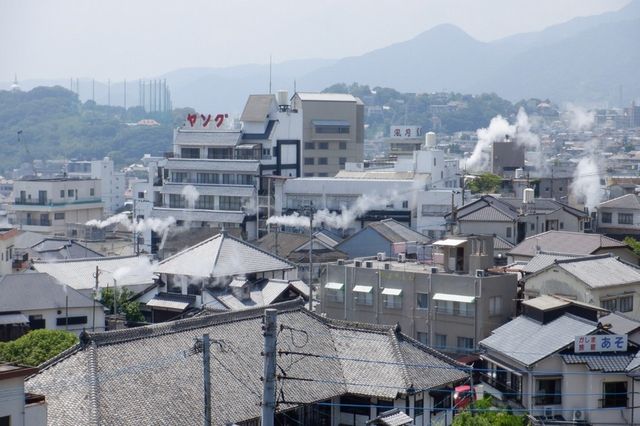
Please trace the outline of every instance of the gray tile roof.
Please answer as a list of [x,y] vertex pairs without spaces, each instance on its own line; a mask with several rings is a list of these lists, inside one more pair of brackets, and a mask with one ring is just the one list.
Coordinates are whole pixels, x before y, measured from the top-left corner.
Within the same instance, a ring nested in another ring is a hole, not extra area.
[[633,194],[628,194],[603,202],[599,204],[598,208],[615,208],[636,209],[640,209],[640,199],[637,195]]
[[31,259],[44,260],[65,260],[89,258],[104,257],[102,254],[92,250],[87,247],[76,242],[68,239],[50,238],[46,238],[33,246],[27,250]]
[[559,260],[552,266],[563,269],[583,282],[592,288],[601,288],[619,285],[640,283],[640,269],[625,262],[618,260],[617,258],[605,255],[606,256],[594,256]]
[[197,145],[233,147],[237,145],[241,138],[241,134],[239,131],[235,132],[213,131],[200,131],[180,130],[176,132],[174,143],[180,145]]
[[534,256],[522,269],[523,272],[530,273],[534,273],[539,271],[553,264],[557,260],[562,260],[575,258],[581,255],[567,255],[557,254],[541,253]]
[[630,318],[618,312],[613,312],[601,317],[600,317],[599,321],[603,324],[610,324],[611,326],[610,331],[614,334],[629,334],[640,328],[640,321]]
[[563,254],[586,255],[594,253],[603,248],[624,248],[629,246],[617,240],[598,234],[590,234],[577,232],[559,231],[548,231],[527,238],[511,250],[508,254],[520,256],[527,256],[534,257],[539,251]]
[[[458,219],[478,221],[499,221],[514,220],[521,215],[522,207],[522,199],[518,198],[497,197],[486,195],[475,201],[460,208],[457,214]],[[535,198],[534,203],[535,211],[541,213],[550,213],[561,209],[575,216],[583,218],[588,218],[587,214],[579,210],[557,201],[553,199],[539,198]]]
[[0,312],[63,308],[67,307],[67,297],[68,297],[68,308],[93,307],[93,301],[72,288],[67,288],[53,277],[45,273],[28,273],[8,274],[0,279]]
[[529,366],[546,357],[562,349],[566,346],[574,342],[575,336],[588,334],[596,330],[597,324],[570,314],[566,314],[546,324],[542,324],[525,316],[520,316],[493,331],[491,335],[479,342],[480,346],[508,357],[524,365]]
[[509,250],[513,248],[514,244],[498,236],[494,236],[493,241],[494,246],[494,250]]
[[368,225],[379,233],[388,240],[392,242],[422,242],[426,243],[430,241],[430,238],[420,233],[419,233],[404,225],[394,219],[385,219],[378,222],[375,222]]
[[627,367],[634,357],[634,354],[630,353],[616,354],[617,353],[603,354],[576,354],[570,353],[568,354],[562,354],[561,356],[564,362],[568,364],[586,364],[590,371],[598,371],[614,373],[615,372],[625,372]]
[[240,275],[273,271],[294,269],[294,265],[283,259],[270,254],[252,245],[225,233],[221,233],[184,250],[160,262],[153,272],[175,275],[181,275],[199,277],[218,277]]
[[[79,345],[42,366],[40,372],[26,380],[26,391],[47,395],[49,425],[84,425],[109,424],[128,425],[151,424],[184,425],[202,423],[202,356],[190,353],[195,338],[207,333],[221,343],[212,343],[211,362],[213,424],[218,425],[258,418],[260,414],[260,400],[262,392],[263,358],[262,309],[252,309],[239,312],[204,316],[168,323],[90,335]],[[348,324],[322,318],[301,308],[299,303],[279,304],[278,325],[293,327],[278,333],[278,350],[303,352],[314,356],[282,354],[278,358],[279,373],[285,372],[288,378],[277,382],[280,409],[290,407],[285,402],[310,403],[353,392],[366,396],[392,398],[405,394],[409,388],[430,389],[464,380],[467,376],[462,365],[384,326]],[[410,363],[418,364],[424,368],[409,368]]]

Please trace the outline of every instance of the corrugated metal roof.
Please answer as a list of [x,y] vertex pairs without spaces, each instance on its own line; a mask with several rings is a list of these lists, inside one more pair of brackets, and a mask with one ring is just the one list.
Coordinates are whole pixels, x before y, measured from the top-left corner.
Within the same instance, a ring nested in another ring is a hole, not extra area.
[[217,277],[230,276],[281,270],[288,270],[294,268],[292,264],[281,258],[274,256],[251,245],[228,235],[219,234],[200,243],[186,249],[160,262],[154,272],[159,273],[200,277]]
[[497,352],[528,366],[560,350],[575,341],[575,336],[588,334],[597,329],[596,324],[585,319],[574,316],[570,314],[566,314],[546,324],[542,324],[525,316],[519,316],[506,324],[494,330],[490,336],[479,342],[481,346]]
[[189,302],[165,300],[153,298],[146,305],[149,307],[156,308],[167,309],[179,311],[183,311],[189,306]]
[[241,139],[242,135],[240,131],[229,132],[221,131],[196,131],[178,130],[175,135],[174,145],[195,145],[216,146],[233,147],[237,145]]
[[465,239],[447,239],[443,240],[440,240],[433,243],[432,244],[432,245],[437,246],[456,247],[463,244],[468,241]]
[[303,101],[320,101],[343,102],[356,102],[357,98],[352,95],[348,94],[332,93],[324,93],[302,92],[298,92],[293,96],[297,96]]
[[426,243],[430,241],[429,237],[417,232],[395,220],[396,219],[385,219],[381,221],[370,223],[368,226],[376,231],[389,241],[394,243],[399,242],[421,242]]

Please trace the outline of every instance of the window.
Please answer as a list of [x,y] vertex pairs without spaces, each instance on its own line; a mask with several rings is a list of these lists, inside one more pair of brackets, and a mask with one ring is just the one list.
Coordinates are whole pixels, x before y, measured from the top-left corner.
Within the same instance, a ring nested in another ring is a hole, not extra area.
[[370,306],[374,305],[373,304],[373,295],[371,291],[367,292],[355,292],[355,301],[357,305]]
[[344,142],[339,142],[339,149],[342,150],[346,150],[347,148],[347,142],[346,142],[342,141]]
[[633,224],[633,214],[631,213],[618,213],[618,224],[629,224],[629,225]]
[[383,298],[383,303],[385,308],[390,309],[401,309],[402,307],[402,297],[399,295],[392,295],[386,294]]
[[187,182],[188,178],[188,173],[184,172],[172,172],[172,176],[171,181],[174,182],[178,183]]
[[340,157],[339,160],[339,164],[340,166],[344,166],[346,164],[347,160],[347,158],[345,157]]
[[602,408],[623,407],[627,407],[627,381],[621,382],[607,382],[603,383],[603,389]]
[[55,213],[54,214],[54,220],[64,220],[65,218],[65,213],[63,212],[57,212]]
[[318,173],[318,177],[328,177],[328,173],[324,172],[320,172],[322,173]]
[[438,348],[445,349],[447,346],[447,336],[443,334],[435,334],[435,347]]
[[349,134],[350,130],[348,125],[315,125],[315,132],[319,134]]
[[561,221],[559,227],[561,230],[564,229],[564,223],[562,222]]
[[74,195],[74,191],[73,189],[69,189],[67,192],[67,196],[69,197],[73,197]]
[[218,174],[214,173],[197,173],[196,178],[196,182],[202,184],[218,184],[219,181]]
[[11,426],[11,416],[3,416],[1,417],[0,418],[0,426]]
[[610,212],[602,212],[601,215],[601,222],[604,223],[612,223],[612,213]]
[[214,210],[215,208],[214,202],[215,198],[214,196],[210,195],[200,195],[196,202],[195,207],[197,209]]
[[304,150],[314,150],[315,148],[315,143],[313,142],[305,142],[304,148],[306,149]]
[[617,301],[616,297],[611,299],[601,300],[601,307],[608,310],[613,312],[617,310]]
[[429,295],[426,293],[416,293],[417,299],[417,308],[420,309],[428,309],[429,305]]
[[424,332],[417,332],[416,335],[416,340],[417,340],[421,343],[427,345],[429,344],[428,333]]
[[402,202],[402,208],[408,208],[408,200],[406,200]]
[[340,303],[344,303],[344,293],[342,289],[325,289],[326,291],[326,298],[327,302]]
[[545,379],[537,379],[535,402],[536,405],[558,405],[562,404],[561,391],[561,378],[549,378]]
[[90,196],[95,196],[95,190],[94,188],[90,188]]
[[185,197],[179,194],[169,194],[169,207],[172,208],[185,208]]
[[198,148],[182,148],[181,151],[181,157],[184,158],[189,158],[196,159],[200,158],[200,149]]
[[631,312],[633,309],[633,295],[629,295],[627,296],[623,296],[619,298],[618,308],[620,312]]
[[319,158],[318,159],[318,165],[327,165],[328,163],[328,158],[326,157],[321,157]]
[[242,203],[240,197],[227,196],[220,196],[220,203],[219,210],[226,210],[237,211],[241,210]]
[[70,317],[65,317],[57,318],[56,321],[56,326],[75,325],[85,324],[88,322],[87,317],[88,316],[72,316]]
[[144,199],[145,197],[145,193],[144,191],[142,192],[138,192],[137,194],[137,198],[140,199]]
[[506,230],[506,238],[511,238],[512,236],[512,231],[511,227],[507,227]]
[[222,177],[222,183],[225,184],[235,184],[236,182],[236,176],[233,174],[223,174]]
[[535,225],[536,224],[532,223],[530,225],[530,230],[533,231],[535,230]]
[[489,314],[492,316],[496,315],[500,315],[502,312],[502,296],[494,296],[489,298]]
[[304,160],[304,165],[314,165],[315,163],[315,159],[311,157],[305,157]]
[[253,185],[254,181],[253,176],[251,175],[244,174],[240,174],[238,175],[237,176],[237,184],[246,185]]
[[29,318],[29,325],[32,330],[37,329],[42,329],[46,328],[46,321],[43,317],[42,315],[30,315]]
[[65,198],[65,192],[64,190],[60,190],[60,198]]
[[457,346],[459,350],[464,351],[473,351],[474,347],[474,340],[473,338],[463,337],[458,337],[457,340]]
[[310,173],[306,172],[308,173],[304,173],[304,177],[313,177],[315,176],[314,173]]
[[208,148],[207,153],[207,158],[210,159],[232,159],[233,157],[233,149],[231,148]]
[[328,150],[329,148],[329,143],[327,142],[319,142],[318,146],[319,145],[318,149],[323,150]]

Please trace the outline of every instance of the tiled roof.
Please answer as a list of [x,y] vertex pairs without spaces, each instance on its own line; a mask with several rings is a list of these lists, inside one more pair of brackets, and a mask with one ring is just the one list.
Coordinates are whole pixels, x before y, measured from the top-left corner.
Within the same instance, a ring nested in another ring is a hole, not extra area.
[[633,194],[628,194],[603,202],[599,204],[598,208],[615,208],[636,209],[640,209],[640,199],[637,195]]
[[239,131],[235,132],[199,131],[188,131],[180,130],[176,132],[174,143],[180,145],[201,145],[214,146],[235,147],[240,142],[241,134]]
[[199,277],[220,277],[283,270],[293,269],[294,265],[283,259],[270,254],[250,244],[223,233],[221,233],[184,250],[164,260],[157,265],[154,272],[175,275],[181,275]]
[[378,222],[370,223],[368,226],[375,230],[388,240],[392,242],[428,242],[431,240],[426,236],[417,232],[393,219],[385,219]]
[[615,334],[628,334],[640,329],[640,321],[630,318],[618,312],[613,312],[601,317],[600,317],[599,321],[603,324],[610,324],[611,326],[610,331]]
[[514,218],[513,215],[510,215],[501,210],[497,209],[493,206],[487,206],[464,215],[463,217],[458,216],[459,219],[466,221],[479,221],[481,222],[488,221],[513,222]]
[[33,246],[27,250],[29,252],[30,258],[41,260],[64,260],[90,258],[105,257],[101,254],[92,250],[87,247],[69,239],[51,238],[46,238]]
[[562,260],[580,257],[581,255],[552,254],[549,253],[541,253],[534,256],[522,269],[523,272],[530,273],[534,273],[539,271],[547,267],[552,264],[557,260]]
[[494,250],[509,250],[513,248],[514,246],[515,245],[499,236],[494,236],[493,241],[494,246]]
[[85,296],[72,288],[67,288],[53,277],[45,273],[21,273],[4,275],[0,281],[0,312],[38,310],[43,309],[68,308],[93,307],[93,300]]
[[619,354],[614,353],[606,354],[591,354],[587,353],[583,354],[578,354],[570,353],[561,355],[564,362],[568,364],[586,364],[590,371],[615,372],[624,372],[629,364],[634,359],[634,354],[627,353]]
[[606,256],[593,256],[562,260],[556,261],[554,266],[563,269],[583,282],[592,288],[600,288],[625,284],[640,283],[640,269],[617,259],[616,257]]
[[479,342],[481,346],[506,356],[524,365],[529,366],[542,359],[560,350],[574,341],[575,336],[588,334],[594,331],[597,325],[585,319],[574,316],[570,314],[566,314],[546,324],[542,324],[525,316],[520,316],[494,330],[490,336]]
[[580,254],[585,255],[592,254],[602,248],[623,248],[628,246],[617,240],[598,234],[590,234],[577,232],[559,231],[549,231],[526,238],[512,250],[509,254],[514,255],[534,257],[539,251],[563,254]]
[[[26,391],[47,394],[49,425],[144,424],[197,424],[202,422],[202,356],[191,352],[195,338],[207,333],[218,342],[211,345],[212,409],[214,426],[259,418],[262,389],[263,361],[261,354],[263,346],[262,309],[253,309],[238,312],[201,316],[174,322],[90,335],[83,343],[42,366],[40,372],[26,380]],[[349,324],[326,319],[302,309],[298,303],[279,304],[278,325],[291,326],[278,334],[278,350],[304,352],[315,356],[281,354],[276,362],[288,378],[277,382],[279,400],[311,403],[351,392],[372,397],[395,398],[406,393],[410,388],[427,390],[458,382],[468,377],[462,365],[384,326]],[[411,363],[432,368],[410,368]],[[279,409],[292,407],[281,402]]]

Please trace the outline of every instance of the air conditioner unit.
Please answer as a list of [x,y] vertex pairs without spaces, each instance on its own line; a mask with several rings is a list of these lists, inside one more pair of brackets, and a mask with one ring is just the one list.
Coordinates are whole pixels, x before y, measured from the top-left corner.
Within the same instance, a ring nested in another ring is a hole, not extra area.
[[365,263],[365,267],[368,268],[373,268],[373,261],[366,261]]
[[355,267],[362,267],[362,262],[357,260],[355,262]]
[[553,407],[543,407],[544,417],[551,418],[553,418]]
[[406,254],[404,253],[399,253],[398,256],[398,262],[402,263],[406,262]]
[[338,259],[337,262],[337,264],[341,266],[344,265],[344,259]]
[[386,261],[386,253],[384,252],[380,252],[376,254],[378,255],[376,256],[378,261]]
[[438,268],[436,267],[431,267],[430,270],[431,274],[435,274],[438,273]]
[[476,278],[480,278],[485,277],[485,271],[482,269],[476,269],[475,272],[475,276]]
[[387,263],[384,264],[384,269],[386,270],[390,270],[391,268],[391,264]]
[[572,417],[573,422],[582,422],[585,420],[585,416],[583,411],[581,410],[575,409],[577,410],[573,410]]

